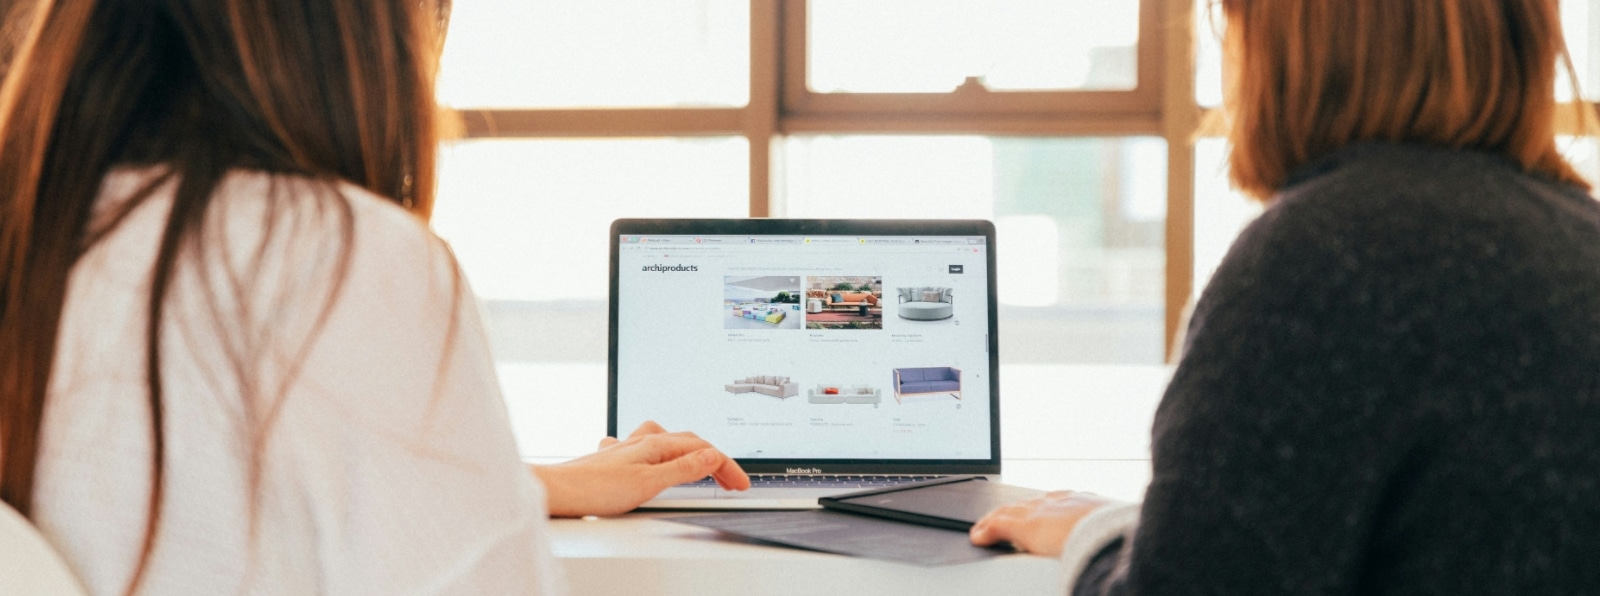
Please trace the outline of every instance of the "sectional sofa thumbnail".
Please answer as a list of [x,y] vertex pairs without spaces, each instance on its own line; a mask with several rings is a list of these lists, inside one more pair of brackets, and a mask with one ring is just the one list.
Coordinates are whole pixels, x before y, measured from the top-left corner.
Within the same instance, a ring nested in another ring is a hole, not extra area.
[[787,315],[783,308],[761,304],[759,305],[740,305],[732,308],[732,317],[752,319],[774,324],[782,322]]
[[787,376],[761,375],[738,380],[725,386],[725,391],[736,394],[753,392],[774,397],[783,398],[797,396],[799,391],[797,382],[790,381]]

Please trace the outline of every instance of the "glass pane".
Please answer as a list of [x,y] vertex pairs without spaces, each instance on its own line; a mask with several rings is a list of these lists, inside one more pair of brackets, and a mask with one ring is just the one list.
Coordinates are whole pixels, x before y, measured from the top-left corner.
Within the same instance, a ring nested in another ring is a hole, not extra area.
[[739,106],[747,103],[749,79],[749,1],[741,0],[455,0],[437,89],[440,102],[451,107],[564,107]]
[[[1561,5],[1565,36],[1579,77],[1579,84],[1584,96],[1592,101],[1600,100],[1600,6],[1596,6],[1594,0],[1562,0]],[[1562,82],[1558,84],[1558,99],[1569,102],[1573,97],[1572,89],[1563,78]]]
[[1128,0],[901,0],[809,0],[807,86],[817,92],[895,92],[938,93],[952,91],[969,77],[978,77],[990,90],[1132,90],[1137,84],[1137,46],[1139,39],[1139,2]]
[[1557,136],[1557,145],[1564,155],[1578,171],[1582,175],[1593,185],[1600,187],[1600,141],[1592,137]]
[[1208,138],[1199,140],[1195,147],[1194,268],[1193,300],[1200,294],[1239,233],[1263,211],[1262,205],[1234,191],[1228,179],[1227,144],[1223,139]]
[[1164,236],[1166,205],[1166,144],[1161,138],[1027,138],[958,136],[794,136],[784,140],[783,213],[791,217],[916,218],[982,218],[996,221],[1002,362],[1155,363],[1163,362]]
[[741,138],[609,140],[477,140],[445,145],[441,151],[439,196],[432,227],[451,244],[475,292],[484,303],[492,344],[498,361],[605,361],[607,352],[608,232],[611,221],[620,217],[742,217],[748,214],[748,144]]
[[1196,100],[1202,107],[1219,107],[1223,102],[1223,88],[1221,36],[1224,22],[1220,7],[1210,0],[1196,0],[1196,11],[1195,37],[1197,77],[1195,83]]

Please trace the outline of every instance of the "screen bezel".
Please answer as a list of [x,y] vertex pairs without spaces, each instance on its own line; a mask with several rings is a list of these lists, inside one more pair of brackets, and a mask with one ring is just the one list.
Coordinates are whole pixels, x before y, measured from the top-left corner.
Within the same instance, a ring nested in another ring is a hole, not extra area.
[[797,459],[737,458],[738,463],[749,473],[872,474],[999,474],[1001,458],[995,232],[992,222],[983,220],[747,219],[625,219],[614,220],[610,229],[610,272],[608,308],[608,436],[619,437],[618,420],[618,370],[619,266],[621,237],[628,236],[671,235],[736,235],[943,236],[983,237],[985,241],[987,304],[987,343],[990,389],[990,457],[986,459]]

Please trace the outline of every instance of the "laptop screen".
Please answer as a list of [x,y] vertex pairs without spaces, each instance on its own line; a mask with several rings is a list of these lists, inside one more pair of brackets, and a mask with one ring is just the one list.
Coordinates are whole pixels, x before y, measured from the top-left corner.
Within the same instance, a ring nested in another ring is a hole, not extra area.
[[889,222],[798,220],[621,220],[612,228],[611,433],[625,433],[647,420],[700,435],[754,471],[822,471],[821,463],[866,465],[829,465],[826,472],[887,471],[871,464],[899,463],[898,471],[999,471],[992,228],[987,222]]

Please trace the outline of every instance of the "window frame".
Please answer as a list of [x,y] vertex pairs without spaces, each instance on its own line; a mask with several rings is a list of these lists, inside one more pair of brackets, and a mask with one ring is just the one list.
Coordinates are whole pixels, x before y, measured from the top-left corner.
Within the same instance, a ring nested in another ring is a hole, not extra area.
[[1159,113],[1164,79],[1161,70],[1161,38],[1168,33],[1161,25],[1161,0],[1139,2],[1139,44],[1137,50],[1137,83],[1133,90],[989,91],[974,80],[950,93],[819,93],[809,89],[807,54],[809,39],[807,2],[791,1],[783,3],[783,85],[782,98],[786,116],[793,118],[841,116],[885,118],[966,116],[981,120],[991,120],[1001,116],[1042,116],[1047,118],[1075,114],[1099,117],[1118,115],[1132,119],[1153,117]]
[[1194,0],[1141,0],[1136,89],[1126,91],[989,91],[969,87],[950,93],[815,93],[806,88],[806,0],[750,0],[750,83],[748,104],[739,107],[667,108],[460,109],[447,111],[455,137],[466,138],[555,138],[745,136],[749,144],[749,217],[774,216],[774,170],[779,164],[773,148],[788,134],[965,134],[1020,137],[1159,136],[1167,143],[1167,210],[1165,228],[1164,308],[1165,354],[1171,355],[1193,288],[1194,141],[1202,112],[1194,98]]

